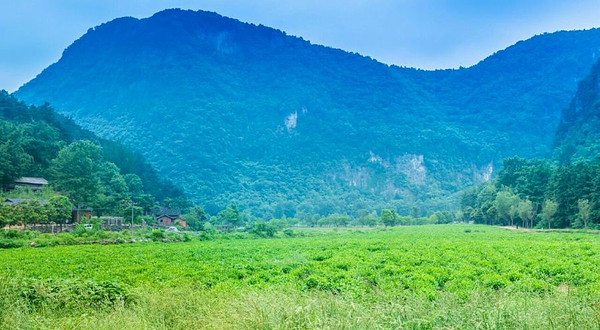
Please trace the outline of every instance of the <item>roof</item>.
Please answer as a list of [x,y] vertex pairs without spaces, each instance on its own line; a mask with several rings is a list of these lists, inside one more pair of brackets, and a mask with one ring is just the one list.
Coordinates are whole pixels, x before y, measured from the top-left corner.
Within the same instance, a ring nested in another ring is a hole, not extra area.
[[[4,204],[9,205],[15,205],[20,204],[26,202],[32,201],[32,199],[20,199],[12,198],[8,198],[4,200]],[[49,200],[37,200],[41,205],[48,203]]]
[[177,209],[161,208],[156,210],[155,209],[154,214],[157,218],[158,217],[166,216],[172,218],[176,218],[180,216],[181,215],[181,211]]
[[78,208],[74,205],[72,207],[72,211],[79,211],[86,212],[90,212],[94,209],[88,207]]
[[29,177],[22,177],[15,180],[16,185],[17,184],[24,184],[43,185],[47,185],[49,184],[47,180],[43,178]]

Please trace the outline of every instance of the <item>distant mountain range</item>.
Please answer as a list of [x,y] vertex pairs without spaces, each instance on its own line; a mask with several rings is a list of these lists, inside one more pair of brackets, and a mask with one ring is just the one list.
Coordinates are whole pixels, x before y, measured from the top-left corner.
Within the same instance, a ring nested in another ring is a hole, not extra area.
[[160,172],[183,188],[187,195],[213,212],[232,202],[261,216],[304,216],[313,214],[348,213],[391,207],[403,213],[441,209],[454,203],[454,193],[467,186],[490,179],[504,156],[546,157],[551,154],[561,110],[567,108],[580,80],[585,77],[600,54],[600,29],[559,32],[534,37],[496,53],[471,68],[431,71],[389,66],[360,55],[313,44],[271,28],[244,23],[212,13],[200,11],[166,10],[146,19],[120,18],[93,28],[64,51],[62,58],[16,92],[16,96],[35,105],[46,101],[88,129],[105,138],[122,141],[140,151]]

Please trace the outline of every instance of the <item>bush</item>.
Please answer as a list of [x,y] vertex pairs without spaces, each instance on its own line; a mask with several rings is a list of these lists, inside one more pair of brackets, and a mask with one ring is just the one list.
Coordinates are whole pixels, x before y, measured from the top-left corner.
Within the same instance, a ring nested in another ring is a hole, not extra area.
[[26,244],[22,241],[10,240],[3,239],[0,239],[0,249],[15,248],[23,247]]
[[158,241],[163,239],[167,236],[166,235],[165,231],[160,229],[152,230],[152,231],[149,238],[150,238],[155,241]]
[[0,238],[5,237],[3,238],[10,239],[31,239],[37,237],[40,233],[36,231],[32,231],[26,230],[21,231],[21,230],[10,229],[8,230],[0,230]]
[[119,283],[107,281],[102,281],[62,279],[56,279],[40,280],[32,279],[30,280],[25,280],[14,287],[13,290],[18,290],[20,297],[25,299],[26,303],[33,308],[67,309],[88,308],[96,309],[111,306],[118,303],[131,303],[132,297],[125,288]]

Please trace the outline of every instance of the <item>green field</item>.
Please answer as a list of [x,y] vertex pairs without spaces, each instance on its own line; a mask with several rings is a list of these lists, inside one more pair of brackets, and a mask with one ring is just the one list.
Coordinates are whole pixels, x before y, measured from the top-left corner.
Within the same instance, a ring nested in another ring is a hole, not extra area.
[[175,243],[142,243],[115,245],[90,245],[0,250],[0,329],[397,329],[600,329],[600,235],[580,233],[542,233],[509,231],[495,227],[464,225],[439,225],[365,230],[315,230],[310,236],[273,239],[224,239]]

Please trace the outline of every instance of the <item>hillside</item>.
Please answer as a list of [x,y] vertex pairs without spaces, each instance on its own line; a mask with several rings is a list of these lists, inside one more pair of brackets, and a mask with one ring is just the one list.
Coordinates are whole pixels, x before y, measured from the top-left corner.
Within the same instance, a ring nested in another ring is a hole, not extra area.
[[600,62],[596,62],[590,73],[585,79],[580,82],[578,90],[575,96],[568,107],[563,111],[559,125],[556,133],[555,146],[555,156],[563,163],[568,163],[581,160],[590,160],[596,158],[600,155]]
[[424,211],[442,208],[454,202],[451,194],[471,184],[488,180],[499,160],[511,155],[536,156],[548,154],[558,116],[576,90],[577,83],[588,71],[600,46],[600,30],[553,33],[532,38],[491,56],[474,67],[459,70],[427,71],[387,66],[367,57],[317,45],[274,29],[244,23],[212,13],[175,10],[166,10],[146,19],[122,18],[95,27],[66,49],[61,59],[15,93],[26,102],[38,104],[48,101],[88,129],[107,139],[123,141],[143,153],[153,165],[212,213],[233,201],[257,215],[271,216],[344,213],[393,207],[406,215],[414,206]]
[[[72,120],[57,113],[47,105],[38,107],[26,105],[4,91],[0,91],[0,192],[12,186],[14,179],[23,176],[48,178],[56,191],[70,195],[72,201],[82,200],[84,194],[90,194],[85,206],[110,210],[124,199],[131,198],[141,206],[150,209],[156,202],[184,197],[182,192],[169,181],[161,179],[155,169],[146,163],[142,156],[117,143],[102,139],[75,124]],[[81,192],[82,187],[90,188],[88,192]]]

